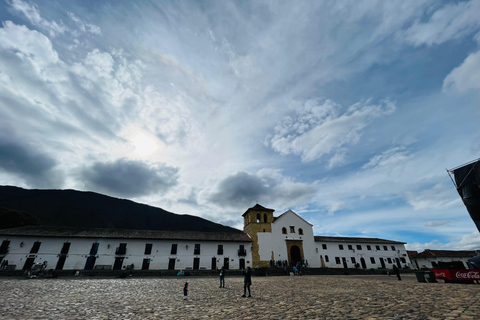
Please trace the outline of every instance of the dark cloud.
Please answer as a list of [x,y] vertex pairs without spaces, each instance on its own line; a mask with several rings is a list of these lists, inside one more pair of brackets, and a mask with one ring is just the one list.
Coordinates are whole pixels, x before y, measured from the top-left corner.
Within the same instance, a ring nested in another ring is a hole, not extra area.
[[82,170],[82,176],[88,189],[94,190],[108,194],[112,194],[124,197],[132,197],[141,196],[154,193],[164,193],[171,187],[176,185],[178,177],[178,169],[161,164],[152,167],[140,161],[130,161],[125,159],[121,159],[114,162],[108,163],[98,162],[89,167]]
[[5,131],[0,137],[0,170],[5,171],[6,173],[18,176],[31,186],[36,187],[59,187],[63,178],[58,172],[54,173],[54,168],[56,165],[56,161],[46,154],[37,149],[38,147],[32,144],[27,143],[20,140],[16,141],[11,135],[7,140],[5,137]]
[[308,198],[315,194],[315,189],[308,185],[300,183],[295,183],[275,172],[270,175],[264,173],[260,174],[252,174],[245,172],[238,172],[224,179],[218,184],[216,192],[210,195],[209,200],[221,206],[246,208],[260,202],[270,205],[277,204],[288,204],[293,205],[297,201]]

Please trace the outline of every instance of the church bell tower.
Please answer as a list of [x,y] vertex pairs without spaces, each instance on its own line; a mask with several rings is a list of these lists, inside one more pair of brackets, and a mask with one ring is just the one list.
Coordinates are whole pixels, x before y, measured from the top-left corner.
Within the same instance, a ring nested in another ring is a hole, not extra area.
[[252,263],[253,267],[259,266],[260,267],[268,267],[270,264],[270,260],[264,261],[260,261],[258,234],[261,233],[271,233],[272,229],[271,225],[274,220],[273,213],[275,210],[263,207],[257,203],[254,207],[250,208],[242,215],[244,218],[244,232],[248,234],[252,239]]

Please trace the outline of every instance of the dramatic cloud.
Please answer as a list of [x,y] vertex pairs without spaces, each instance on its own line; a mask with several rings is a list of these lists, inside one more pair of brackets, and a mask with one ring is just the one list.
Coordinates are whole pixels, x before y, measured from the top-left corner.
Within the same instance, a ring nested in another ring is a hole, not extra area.
[[268,144],[276,151],[283,155],[293,154],[300,155],[303,162],[311,162],[329,154],[333,154],[329,164],[330,168],[342,160],[345,147],[356,144],[360,141],[363,130],[377,118],[395,112],[395,106],[392,102],[384,101],[378,105],[373,105],[369,101],[352,105],[345,112],[341,113],[341,107],[330,99],[320,103],[315,100],[309,100],[297,110],[295,114],[284,118],[280,124],[276,126],[274,136],[268,139]]
[[62,186],[62,176],[57,172],[53,172],[57,164],[56,160],[41,150],[41,145],[31,141],[22,141],[19,139],[12,139],[15,135],[13,130],[8,131],[4,130],[0,130],[0,173],[2,171],[8,175],[16,175],[32,186],[39,187],[52,187],[58,185]]
[[111,163],[96,163],[89,167],[83,169],[81,175],[85,182],[86,187],[90,190],[96,190],[107,194],[125,197],[134,197],[156,193],[161,195],[177,183],[178,175],[178,169],[160,164],[149,166],[141,162],[121,159]]
[[245,208],[255,205],[255,203],[274,204],[281,207],[297,204],[303,201],[308,201],[315,193],[315,189],[307,184],[297,183],[283,176],[278,170],[263,169],[256,174],[252,174],[245,172],[238,172],[226,178],[219,182],[214,192],[209,196],[209,200],[221,206]]
[[258,202],[279,212],[291,208],[314,225],[315,234],[371,236],[414,243],[467,246],[474,241],[459,241],[475,227],[444,170],[479,157],[478,106],[480,57],[477,50],[480,37],[479,1],[383,0],[354,1],[348,7],[340,2],[171,2],[157,3],[120,1],[113,8],[108,2],[7,0],[0,3],[0,181],[23,187],[89,189],[161,207],[172,212],[193,214],[241,228],[243,211]]

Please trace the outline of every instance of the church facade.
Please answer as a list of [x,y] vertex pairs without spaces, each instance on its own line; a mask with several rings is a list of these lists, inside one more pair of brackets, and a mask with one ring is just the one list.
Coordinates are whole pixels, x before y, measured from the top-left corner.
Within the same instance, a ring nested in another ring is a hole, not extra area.
[[290,209],[276,218],[273,214],[274,210],[258,205],[248,209],[243,215],[244,221],[244,232],[252,238],[252,266],[267,267],[286,263],[291,266],[302,262],[310,267],[351,268],[375,269],[380,268],[391,268],[394,263],[400,268],[409,268],[411,264],[403,242],[374,238],[314,236],[313,231],[313,225],[306,221]]

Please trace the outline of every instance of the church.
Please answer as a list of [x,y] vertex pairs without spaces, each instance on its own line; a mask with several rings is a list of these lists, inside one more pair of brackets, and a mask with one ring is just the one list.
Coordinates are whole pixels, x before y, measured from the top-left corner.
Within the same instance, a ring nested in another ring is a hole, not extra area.
[[48,269],[63,270],[124,270],[130,268],[145,270],[215,270],[222,267],[239,270],[249,267],[269,267],[273,265],[290,265],[302,263],[311,268],[391,268],[394,263],[401,268],[410,267],[410,262],[403,242],[373,238],[363,238],[314,236],[312,225],[290,209],[275,218],[273,210],[257,204],[243,213],[244,230],[236,232],[214,232],[151,230],[87,229],[59,227],[31,226],[0,230],[0,261],[5,270],[28,270],[35,264],[48,264]]
[[274,210],[257,204],[243,213],[244,223],[244,231],[252,240],[252,266],[269,267],[273,263],[282,263],[286,261],[288,265],[303,263],[310,267],[351,268],[375,268],[391,268],[394,263],[400,268],[409,268],[411,263],[403,242],[374,238],[313,236],[313,225],[306,221],[292,210],[287,211],[277,217],[273,216]]

